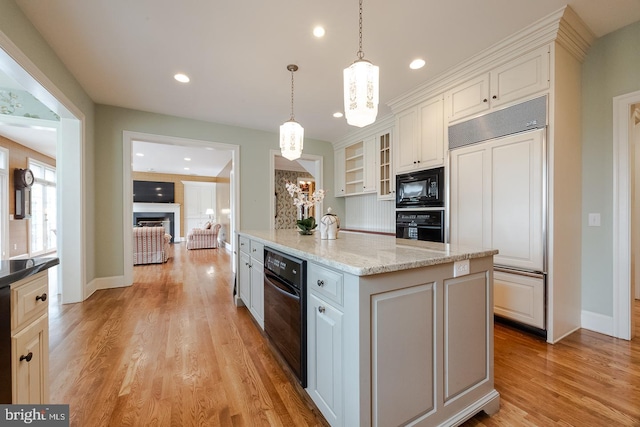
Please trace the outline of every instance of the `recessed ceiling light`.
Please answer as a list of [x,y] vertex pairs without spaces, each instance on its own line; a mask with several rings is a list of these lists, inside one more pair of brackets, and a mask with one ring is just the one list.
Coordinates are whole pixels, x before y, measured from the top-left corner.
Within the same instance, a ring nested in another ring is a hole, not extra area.
[[415,70],[424,67],[425,63],[426,62],[422,59],[415,59],[409,64],[410,68]]
[[184,167],[184,170],[190,170],[190,168],[188,167]]
[[142,153],[136,153],[136,156],[140,157],[144,157],[144,154]]
[[333,115],[334,118],[339,118],[343,117],[343,113],[339,112],[335,112]]
[[321,26],[316,26],[313,30],[313,34],[315,37],[320,38],[324,36],[325,34],[325,29]]
[[179,73],[174,75],[175,80],[182,83],[188,83],[190,80],[190,78],[186,75],[182,73]]
[[191,161],[191,158],[187,157],[185,157],[184,160],[187,161]]

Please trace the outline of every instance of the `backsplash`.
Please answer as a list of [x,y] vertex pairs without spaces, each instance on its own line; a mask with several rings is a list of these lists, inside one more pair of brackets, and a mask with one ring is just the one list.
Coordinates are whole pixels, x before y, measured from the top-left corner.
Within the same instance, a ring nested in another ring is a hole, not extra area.
[[346,217],[341,226],[347,229],[395,233],[395,201],[378,201],[376,193],[357,196],[353,196],[345,197],[345,207]]

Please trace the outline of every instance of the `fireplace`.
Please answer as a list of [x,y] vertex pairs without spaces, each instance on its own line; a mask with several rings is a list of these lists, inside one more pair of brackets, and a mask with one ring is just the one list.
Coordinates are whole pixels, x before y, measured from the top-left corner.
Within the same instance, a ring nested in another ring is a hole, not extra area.
[[174,214],[170,212],[163,213],[155,212],[133,212],[133,225],[138,227],[153,226],[162,226],[165,228],[165,232],[171,235],[171,243],[173,243],[175,234],[174,232],[175,228],[174,223]]
[[133,203],[133,226],[146,226],[161,225],[165,227],[166,232],[172,236],[171,241],[172,243],[181,241],[181,209],[180,204],[168,203],[136,203]]

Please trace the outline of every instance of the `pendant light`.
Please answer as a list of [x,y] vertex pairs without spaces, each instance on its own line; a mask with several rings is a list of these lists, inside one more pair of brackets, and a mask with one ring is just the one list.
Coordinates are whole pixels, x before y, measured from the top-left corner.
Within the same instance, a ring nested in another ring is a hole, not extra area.
[[304,129],[299,123],[295,121],[294,116],[293,102],[294,98],[294,80],[293,73],[298,70],[298,66],[294,64],[291,64],[286,67],[291,73],[291,119],[280,126],[280,146],[282,156],[290,160],[298,159],[302,155],[303,145]]
[[362,50],[362,0],[359,0],[359,49],[357,53],[357,60],[344,70],[344,102],[345,114],[348,124],[359,127],[364,127],[374,122],[376,118],[378,110],[379,92],[379,67],[375,66],[369,61],[364,59],[364,54]]

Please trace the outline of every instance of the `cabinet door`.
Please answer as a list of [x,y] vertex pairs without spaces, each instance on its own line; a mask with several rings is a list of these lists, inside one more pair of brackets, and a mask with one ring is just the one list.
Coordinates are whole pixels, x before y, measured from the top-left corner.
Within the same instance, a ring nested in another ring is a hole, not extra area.
[[418,168],[442,166],[444,163],[444,131],[443,104],[442,97],[437,97],[420,104],[417,110],[420,127],[420,132],[418,141],[419,147]]
[[479,144],[451,150],[450,155],[450,243],[474,247],[490,247],[485,245],[485,241],[488,241],[491,221],[490,205],[486,203],[490,196],[490,163],[484,146]]
[[391,141],[391,132],[386,132],[377,136],[378,163],[376,168],[377,174],[378,196],[378,200],[392,200],[395,196],[395,177],[393,165],[393,153]]
[[246,253],[241,251],[239,257],[238,285],[239,287],[239,295],[243,303],[248,306],[250,305],[251,287],[251,261],[250,256]]
[[472,115],[477,114],[489,109],[489,74],[484,74],[476,78],[465,82],[448,91],[446,97],[446,113],[448,121],[452,122]]
[[308,327],[308,392],[331,426],[340,426],[343,422],[343,378],[342,339],[343,335],[342,322],[343,313],[339,311],[312,293],[309,296],[307,315]]
[[374,136],[364,140],[364,162],[363,164],[364,172],[363,192],[367,193],[376,191],[376,172],[377,162],[376,149],[377,151],[376,137]]
[[12,392],[14,404],[45,404],[49,402],[48,389],[48,315],[46,314],[12,337],[12,381],[13,387]]
[[535,277],[531,277],[518,274],[512,274],[499,271],[494,271],[494,308],[495,314],[506,318],[530,325],[541,329],[545,329],[545,281],[544,276]]
[[251,303],[249,307],[252,314],[262,329],[264,329],[264,277],[263,264],[258,262],[254,259],[252,259],[251,272],[251,284],[250,299]]
[[503,138],[488,144],[492,178],[490,203],[491,207],[491,240],[484,246],[495,248],[501,251],[493,258],[496,264],[537,271],[544,271],[543,254],[543,231],[542,227],[543,215],[543,141],[544,129]]
[[393,141],[394,153],[395,169],[397,173],[401,173],[411,171],[416,168],[418,155],[416,151],[417,130],[417,109],[414,107],[399,113],[396,117],[396,121],[395,136]]
[[548,89],[549,85],[549,46],[545,47],[521,56],[495,69],[491,73],[491,106],[495,107],[506,103],[511,102],[535,93]]
[[336,196],[345,196],[345,172],[346,174],[345,165],[345,149],[343,148],[334,151],[334,188]]

